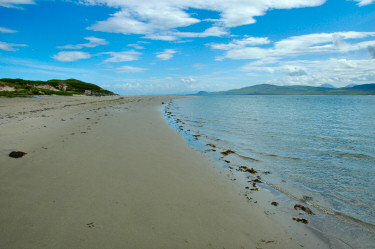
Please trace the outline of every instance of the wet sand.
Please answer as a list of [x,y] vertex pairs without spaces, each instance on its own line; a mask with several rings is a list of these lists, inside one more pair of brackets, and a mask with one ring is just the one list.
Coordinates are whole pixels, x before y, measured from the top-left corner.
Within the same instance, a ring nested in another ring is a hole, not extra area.
[[[213,162],[186,144],[182,136],[165,122],[160,112],[161,105],[172,97],[164,96],[118,97],[69,97],[54,99],[10,99],[0,98],[0,248],[153,248],[301,248],[300,243],[285,232],[285,228],[271,220],[262,209],[250,206],[245,198],[241,197],[236,187],[212,167]],[[20,158],[12,158],[8,156],[11,151],[24,151],[26,155]],[[321,248],[318,239],[304,248]]]

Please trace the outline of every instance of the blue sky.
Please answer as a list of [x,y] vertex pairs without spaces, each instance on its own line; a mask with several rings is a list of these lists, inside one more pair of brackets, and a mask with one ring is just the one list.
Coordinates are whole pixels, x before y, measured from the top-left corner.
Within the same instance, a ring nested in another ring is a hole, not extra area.
[[338,87],[350,84],[375,83],[375,0],[163,0],[0,0],[0,78],[6,77],[39,80],[74,78],[93,83],[121,94],[158,94],[189,93],[199,91],[218,91],[265,83],[280,85],[319,85],[327,83]]

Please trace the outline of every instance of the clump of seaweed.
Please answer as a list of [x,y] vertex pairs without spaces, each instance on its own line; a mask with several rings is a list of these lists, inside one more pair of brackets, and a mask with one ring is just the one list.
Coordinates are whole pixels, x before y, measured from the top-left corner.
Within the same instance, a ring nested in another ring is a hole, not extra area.
[[296,221],[296,222],[300,222],[306,224],[308,224],[308,220],[307,220],[303,218],[299,218],[293,217],[292,219]]
[[257,171],[253,168],[249,168],[246,166],[240,166],[239,169],[239,171],[243,172],[247,172],[253,174],[257,173]]
[[295,210],[299,210],[298,209],[303,211],[307,213],[308,214],[312,215],[313,213],[309,208],[299,204],[295,204],[294,207]]
[[9,155],[9,157],[15,158],[19,158],[22,157],[27,154],[27,153],[20,151],[12,151]]
[[198,137],[200,137],[200,135],[192,135],[196,141],[197,139],[198,141]]
[[230,154],[234,154],[236,152],[234,151],[233,151],[229,149],[223,152],[220,153],[225,156],[226,156]]

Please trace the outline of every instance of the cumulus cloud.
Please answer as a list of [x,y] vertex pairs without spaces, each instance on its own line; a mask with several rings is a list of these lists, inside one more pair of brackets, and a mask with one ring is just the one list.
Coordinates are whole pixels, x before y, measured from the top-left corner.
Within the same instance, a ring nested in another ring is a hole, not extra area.
[[0,33],[15,33],[18,31],[10,29],[9,29],[2,27],[0,27]]
[[111,52],[101,53],[104,54],[109,54],[111,57],[105,60],[104,62],[108,63],[111,62],[118,62],[133,61],[138,60],[141,53],[136,51],[123,51],[121,52]]
[[55,55],[53,55],[53,57],[54,59],[62,62],[67,62],[76,61],[82,59],[86,59],[91,58],[91,54],[85,52],[79,51],[62,51]]
[[[114,33],[133,34],[146,34],[155,33],[179,27],[185,27],[198,22],[199,20],[191,17],[186,13],[179,9],[171,6],[163,6],[162,4],[158,5],[148,6],[137,1],[140,6],[132,6],[122,10],[114,14],[107,20],[98,22],[89,28],[95,31],[101,31]],[[123,5],[126,5],[125,0]],[[144,6],[144,9],[141,7]]]
[[162,60],[168,60],[172,59],[174,55],[176,52],[175,50],[171,49],[166,49],[162,52],[157,54],[156,57]]
[[359,3],[358,4],[359,6],[363,6],[368,5],[374,2],[375,2],[375,0],[353,0]]
[[299,66],[286,66],[283,68],[288,75],[293,77],[294,76],[300,76],[307,75],[307,73],[305,69]]
[[120,67],[119,67],[115,69],[117,73],[138,73],[143,72],[149,69],[145,68],[144,68],[129,66],[122,66]]
[[375,59],[375,46],[368,46],[368,50],[372,58]]
[[[263,83],[267,83],[280,85],[320,85],[326,83],[337,85],[346,85],[352,83],[357,83],[361,82],[366,83],[375,81],[375,60],[370,59],[356,60],[331,58],[326,60],[305,60],[285,61],[277,63],[271,66],[255,66],[251,63],[249,63],[241,69],[248,72],[254,72],[273,73],[273,79]],[[274,74],[282,74],[278,77]]]
[[17,5],[31,4],[35,4],[36,3],[32,0],[1,0],[0,2],[0,6],[10,8],[21,8]]
[[110,44],[104,39],[93,37],[85,37],[84,39],[88,40],[89,41],[88,43],[73,45],[67,45],[58,47],[56,48],[63,49],[74,49],[91,48],[96,47],[101,45],[105,45]]
[[[266,48],[260,47],[255,47],[251,44],[246,44],[246,40],[241,40],[235,40],[227,44],[208,44],[213,49],[217,49],[226,51],[224,56],[218,58],[220,59],[226,58],[235,59],[248,59],[269,60],[277,58],[294,57],[311,54],[343,53],[368,48],[366,47],[375,45],[375,40],[358,42],[356,43],[349,43],[344,40],[368,38],[375,36],[375,32],[359,32],[352,31],[348,32],[322,33],[309,34],[291,37],[275,42],[273,47]],[[239,41],[245,41],[242,45]]]
[[[287,9],[319,6],[326,2],[326,0],[290,0],[286,1],[274,0],[210,0],[206,1],[198,0],[170,0],[150,1],[128,0],[80,0],[81,3],[92,5],[102,5],[102,4],[121,9],[105,20],[100,21],[88,28],[92,30],[115,33],[130,34],[143,34],[146,38],[153,39],[157,39],[170,41],[185,37],[196,37],[219,36],[227,34],[226,28],[235,27],[255,23],[255,17],[264,15],[268,11],[272,9]],[[180,32],[176,30],[179,28],[186,27],[203,21],[213,22],[213,26],[206,30],[200,33]],[[197,15],[192,16],[187,10],[191,9],[200,9],[218,12],[221,17],[217,20],[208,20]]]
[[18,49],[14,47],[25,47],[28,45],[24,44],[17,44],[2,42],[0,40],[0,50],[11,51],[17,51]]

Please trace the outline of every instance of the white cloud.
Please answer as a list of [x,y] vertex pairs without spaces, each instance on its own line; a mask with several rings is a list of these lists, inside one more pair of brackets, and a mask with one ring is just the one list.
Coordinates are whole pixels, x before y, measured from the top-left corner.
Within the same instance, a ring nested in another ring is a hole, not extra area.
[[332,58],[325,60],[314,60],[310,61],[306,60],[284,61],[272,66],[262,66],[258,67],[253,65],[250,63],[241,69],[245,71],[250,72],[260,72],[273,74],[272,80],[262,83],[267,83],[281,85],[320,85],[325,83],[329,83],[338,86],[344,86],[351,83],[372,83],[375,79],[375,60],[370,59],[356,60]]
[[246,48],[244,47],[250,46],[263,45],[271,43],[269,42],[271,41],[267,38],[269,37],[245,37],[245,38],[238,40],[239,39],[234,39],[234,40],[227,44],[222,44],[212,43],[207,45],[211,46],[214,49],[224,50],[239,49]]
[[219,37],[230,34],[225,29],[221,27],[213,26],[200,33],[198,32],[174,32],[171,34],[177,38],[185,38],[204,37]]
[[0,27],[0,33],[15,33],[18,31],[10,29],[9,29],[2,27]]
[[0,6],[10,8],[21,8],[16,5],[30,4],[34,4],[36,3],[32,0],[1,0],[0,2]]
[[18,49],[14,47],[25,47],[29,45],[23,44],[17,44],[2,42],[0,40],[0,50],[11,51],[17,51]]
[[375,0],[353,0],[359,3],[358,4],[359,6],[363,6],[368,5],[374,2],[375,2]]
[[[106,20],[98,22],[88,28],[92,30],[115,33],[132,34],[143,34],[146,38],[170,41],[185,37],[196,37],[219,36],[227,34],[226,28],[235,27],[255,23],[255,17],[265,15],[266,12],[273,9],[287,9],[319,6],[326,2],[326,0],[290,0],[286,1],[274,0],[209,0],[205,1],[199,0],[170,0],[150,1],[128,0],[80,0],[81,3],[92,5],[98,5],[105,4],[111,7],[120,8],[120,10],[112,15]],[[185,27],[201,22],[206,21],[213,22],[213,26],[200,33],[180,32],[175,29]],[[221,17],[217,20],[208,20],[204,18],[200,19],[198,14],[193,16],[185,10],[190,9],[200,9],[218,12]]]
[[181,78],[181,80],[184,84],[188,85],[197,81],[197,80],[193,78],[191,76],[187,78]]
[[171,49],[166,49],[162,52],[157,54],[156,57],[162,60],[170,60],[172,57],[173,59],[173,57],[176,52],[175,50]]
[[138,73],[143,72],[149,69],[145,68],[144,68],[129,66],[122,66],[117,68],[116,67],[116,72],[121,73]]
[[136,89],[137,90],[144,87],[145,86],[143,86],[138,82],[136,83],[129,83],[115,84],[114,86],[110,86],[110,87],[114,87],[115,89],[128,90],[132,90]]
[[304,67],[297,65],[287,65],[283,67],[282,66],[282,70],[290,76],[300,76],[307,75],[306,69]]
[[172,31],[161,33],[153,34],[149,34],[143,37],[150,39],[155,40],[174,41],[183,38],[210,37],[214,36],[216,37],[220,37],[225,35],[229,35],[228,31],[221,27],[214,26],[209,28],[202,32],[184,32]]
[[67,62],[76,61],[82,59],[86,59],[91,58],[91,55],[88,53],[80,51],[62,51],[55,55],[53,55],[53,57],[54,59],[62,62]]
[[141,53],[136,51],[124,51],[122,52],[111,52],[101,53],[104,54],[109,54],[111,57],[105,60],[104,62],[108,63],[109,62],[116,62],[133,61],[138,60]]
[[368,38],[375,36],[375,32],[357,32],[351,31],[349,32],[320,33],[297,36],[287,38],[274,43],[274,46],[269,48],[255,47],[250,44],[246,44],[238,45],[239,41],[233,41],[228,44],[209,44],[212,48],[226,51],[223,57],[219,57],[219,59],[225,58],[236,59],[246,59],[269,60],[276,60],[276,58],[296,57],[301,55],[316,54],[341,53],[363,49],[375,45],[375,40],[366,41],[354,43],[349,43],[344,40]]
[[145,38],[153,40],[170,41],[174,41],[178,39],[174,34],[149,34],[143,37],[144,38]]
[[140,44],[128,44],[129,47],[133,47],[135,49],[139,49],[137,50],[144,49],[144,47],[139,45]]
[[122,10],[114,14],[107,20],[98,22],[89,29],[96,31],[100,31],[116,33],[131,34],[147,34],[154,33],[179,27],[185,27],[198,22],[199,20],[191,17],[186,13],[179,9],[171,6],[156,5],[152,6],[148,6],[141,3],[137,6],[132,6],[132,8]]
[[104,39],[93,37],[85,37],[84,39],[88,40],[89,41],[88,43],[73,45],[67,45],[58,47],[56,48],[63,49],[74,49],[91,48],[96,47],[101,45],[105,45],[110,44]]

